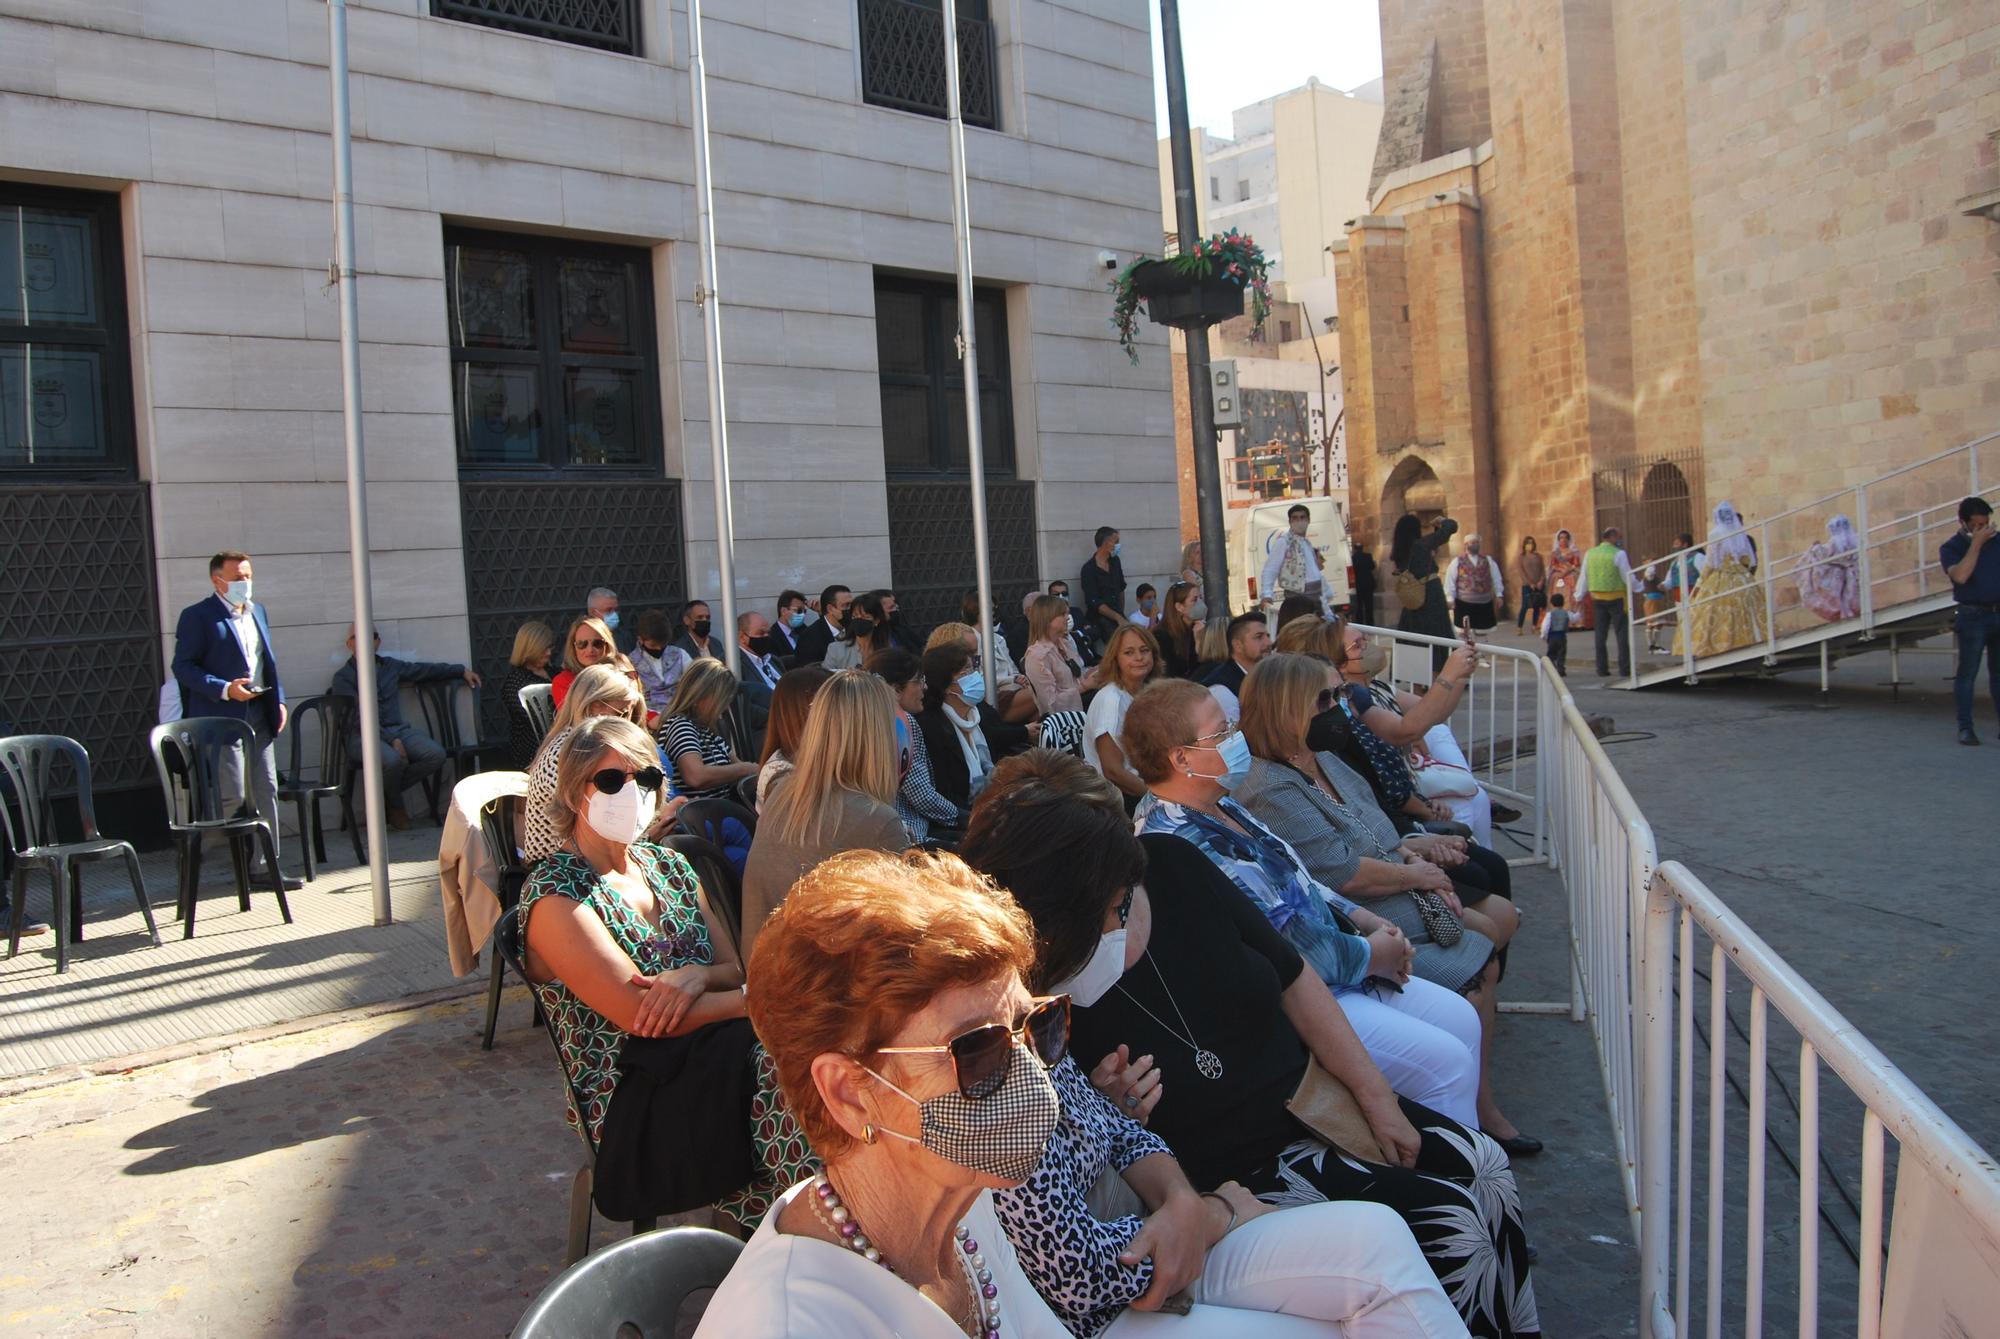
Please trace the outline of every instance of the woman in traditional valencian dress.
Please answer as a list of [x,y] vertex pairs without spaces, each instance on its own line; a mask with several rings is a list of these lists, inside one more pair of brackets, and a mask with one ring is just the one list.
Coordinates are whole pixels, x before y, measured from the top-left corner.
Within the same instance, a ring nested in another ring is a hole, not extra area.
[[1552,551],[1547,560],[1548,593],[1562,593],[1570,616],[1569,625],[1572,630],[1588,630],[1591,626],[1591,608],[1588,599],[1578,599],[1583,554],[1574,544],[1571,531],[1560,528],[1555,534]]
[[1829,539],[1814,544],[1806,552],[1797,575],[1801,603],[1820,618],[1832,622],[1858,617],[1860,613],[1858,561],[1859,539],[1851,519],[1846,514],[1837,514],[1828,523]]
[[1675,654],[1683,654],[1683,637],[1691,638],[1695,657],[1712,655],[1761,640],[1765,635],[1764,608],[1755,577],[1759,558],[1754,540],[1745,532],[1743,522],[1731,503],[1725,500],[1715,507],[1706,546],[1706,564],[1686,606],[1683,628],[1676,636]]

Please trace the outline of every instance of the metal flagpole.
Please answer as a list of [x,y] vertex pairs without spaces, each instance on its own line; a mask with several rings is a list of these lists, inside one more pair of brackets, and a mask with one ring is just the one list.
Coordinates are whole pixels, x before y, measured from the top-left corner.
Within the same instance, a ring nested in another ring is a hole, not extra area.
[[359,722],[369,869],[375,925],[393,923],[387,870],[385,797],[382,790],[381,743],[375,664],[364,455],[355,260],[346,0],[328,0],[333,131],[336,255],[334,274],[340,305],[342,381]]
[[962,109],[956,0],[942,0],[945,54],[955,268],[957,285],[958,349],[963,363],[974,553],[979,606],[978,635],[982,673],[990,676],[994,664],[993,609],[980,407],[969,212]]
[[733,567],[733,523],[730,490],[717,260],[713,224],[712,179],[700,0],[689,0],[690,63],[700,265],[696,302],[704,317],[709,426],[714,487],[722,622],[721,639],[730,671],[740,674]]

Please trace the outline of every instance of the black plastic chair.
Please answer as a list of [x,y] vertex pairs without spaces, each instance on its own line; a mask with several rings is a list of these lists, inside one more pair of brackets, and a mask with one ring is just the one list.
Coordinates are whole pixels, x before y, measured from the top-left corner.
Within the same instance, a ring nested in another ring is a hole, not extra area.
[[[496,894],[504,913],[516,907],[531,869],[521,860],[516,817],[516,796],[504,796],[483,807],[480,814],[482,838],[497,873]],[[482,1049],[492,1050],[503,988],[506,958],[493,943],[489,943],[492,961],[487,997]],[[523,974],[520,979],[529,986],[533,1000],[535,1026],[543,1025],[543,1013],[540,1001],[527,977]]]
[[[154,947],[162,943],[149,905],[137,853],[128,842],[101,836],[95,817],[88,752],[78,741],[62,735],[23,735],[0,738],[0,769],[9,784],[0,788],[0,819],[12,858],[11,884],[12,896],[8,957],[16,956],[25,918],[27,872],[33,869],[47,869],[51,885],[58,974],[66,972],[69,943],[83,941],[82,864],[93,861],[122,859]],[[73,770],[81,835],[78,841],[58,842],[52,781],[55,764],[67,758]]]
[[748,704],[740,689],[732,698],[722,717],[722,730],[737,759],[753,759],[759,756],[761,749],[761,740],[750,725]]
[[567,1269],[540,1294],[512,1331],[512,1339],[668,1339],[678,1332],[679,1314],[691,1294],[718,1287],[743,1249],[743,1242],[709,1228],[678,1227],[622,1241]]
[[[323,820],[318,805],[323,798],[339,802],[341,825],[352,833],[357,864],[365,863],[360,826],[353,818],[353,783],[359,768],[349,754],[348,741],[356,708],[355,698],[331,694],[308,698],[290,707],[287,731],[290,738],[289,764],[278,789],[279,801],[295,804],[306,881],[316,878],[316,864],[328,864]],[[309,721],[317,732],[317,761],[307,760],[305,736]]]
[[757,791],[758,777],[753,775],[739,780],[732,789],[737,803],[753,813],[757,810]]
[[[585,1150],[584,1162],[572,1179],[566,1249],[564,1266],[573,1265],[588,1253],[592,1222],[594,1173],[597,1150],[580,1116],[588,1108],[565,1063],[553,1016],[541,1013],[540,1020],[554,1053],[568,1099],[579,1118],[577,1132]],[[494,927],[492,945],[512,970],[525,981],[530,979],[525,967],[519,922],[520,910],[518,904],[506,910]],[[634,1234],[653,1231],[657,1218],[640,1218],[633,1223]]]
[[[250,908],[249,852],[252,841],[260,843],[269,876],[285,923],[292,922],[277,858],[275,834],[248,797],[255,785],[247,770],[254,765],[255,738],[245,722],[222,717],[198,717],[162,724],[151,730],[150,742],[164,793],[169,826],[180,848],[180,874],[177,916],[185,920],[184,939],[193,937],[200,875],[202,836],[213,832],[227,839],[236,875],[240,909]],[[240,750],[245,798],[233,814],[223,796],[222,777],[231,754]]]
[[704,838],[680,833],[664,837],[662,844],[678,852],[689,862],[702,886],[710,907],[723,923],[721,927],[729,936],[740,964],[743,960],[742,903],[742,883],[722,847]]
[[517,691],[517,699],[533,725],[539,737],[545,739],[552,728],[556,713],[552,684],[539,683],[524,686]]
[[701,838],[720,848],[727,848],[722,832],[723,819],[733,818],[743,825],[746,835],[754,839],[758,817],[753,810],[728,799],[704,798],[689,801],[681,810],[678,819],[681,829],[689,835]]
[[[484,759],[489,755],[505,757],[508,747],[507,740],[482,740],[477,737],[478,724],[483,720],[481,690],[460,678],[421,683],[417,686],[427,734],[445,751],[452,770],[451,786],[484,769]],[[474,738],[468,739],[462,726],[458,708],[460,694],[470,691]]]

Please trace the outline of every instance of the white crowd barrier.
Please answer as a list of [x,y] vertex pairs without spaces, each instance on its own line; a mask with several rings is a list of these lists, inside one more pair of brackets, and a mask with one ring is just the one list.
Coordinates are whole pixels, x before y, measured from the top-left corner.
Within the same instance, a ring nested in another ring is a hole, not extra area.
[[[1571,1017],[1592,1027],[1640,1263],[1639,1332],[1646,1339],[1694,1334],[1697,1278],[1703,1334],[1762,1336],[1773,1288],[1766,1265],[1775,1241],[1794,1254],[1796,1332],[1804,1339],[1819,1335],[1821,1302],[1845,1288],[1853,1313],[1827,1330],[1872,1339],[2000,1332],[2000,1166],[1695,875],[1679,863],[1660,864],[1653,831],[1559,676],[1534,653],[1484,645],[1482,667],[1452,723],[1491,791],[1534,806],[1534,859],[1562,874],[1570,918]],[[1822,1158],[1821,1071],[1831,1072],[1859,1109],[1858,1245],[1850,1279],[1829,1278],[1822,1268],[1821,1190],[1832,1163]],[[1769,1010],[1774,1007],[1797,1036],[1796,1146],[1785,1149],[1799,1176],[1777,1207],[1791,1221],[1773,1221],[1767,1155],[1771,1139]],[[1370,635],[1393,645],[1392,678],[1418,690],[1429,681],[1431,648],[1455,641],[1369,627]],[[1732,975],[1748,988],[1748,1070],[1744,1101],[1733,1104],[1728,1061]],[[1731,1212],[1741,1204],[1740,1266],[1728,1248]],[[1696,1126],[1706,1126],[1702,1194],[1697,1198]],[[1700,947],[1706,946],[1706,1007],[1698,1011]],[[1889,1135],[1897,1142],[1894,1202],[1889,1204]]]

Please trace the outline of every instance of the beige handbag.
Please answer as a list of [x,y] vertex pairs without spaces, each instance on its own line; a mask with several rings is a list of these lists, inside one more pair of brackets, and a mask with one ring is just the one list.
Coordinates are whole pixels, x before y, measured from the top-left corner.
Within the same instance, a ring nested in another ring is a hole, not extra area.
[[1286,1103],[1288,1111],[1311,1132],[1326,1142],[1363,1161],[1391,1166],[1350,1089],[1310,1057],[1307,1068],[1296,1091]]

